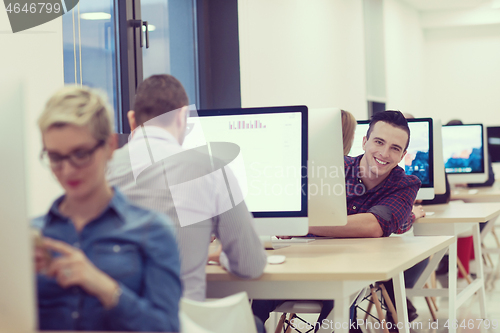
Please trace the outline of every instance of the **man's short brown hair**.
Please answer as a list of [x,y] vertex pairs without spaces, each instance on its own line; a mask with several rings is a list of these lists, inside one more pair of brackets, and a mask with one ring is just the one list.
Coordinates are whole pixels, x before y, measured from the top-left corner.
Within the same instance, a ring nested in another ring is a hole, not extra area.
[[137,125],[141,125],[145,122],[161,115],[167,112],[179,109],[189,104],[188,98],[183,86],[176,78],[171,75],[165,74],[154,75],[146,79],[138,87],[135,99],[134,109]]

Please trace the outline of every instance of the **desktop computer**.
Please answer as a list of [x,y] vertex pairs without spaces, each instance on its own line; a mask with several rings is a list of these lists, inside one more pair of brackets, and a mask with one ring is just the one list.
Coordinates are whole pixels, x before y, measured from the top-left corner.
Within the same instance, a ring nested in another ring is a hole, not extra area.
[[444,167],[443,152],[442,131],[441,129],[442,125],[440,119],[433,119],[433,132],[434,164],[434,190],[435,194],[442,194],[446,193],[446,176]]
[[192,110],[188,123],[188,132],[182,148],[191,149],[205,145],[210,142],[230,142],[239,146],[243,162],[231,168],[237,179],[244,194],[244,199],[253,216],[257,233],[262,236],[282,235],[287,236],[301,236],[307,234],[309,225],[345,225],[347,221],[340,109],[328,109],[308,110],[306,106],[291,106],[289,107],[275,107],[205,110]]
[[490,159],[491,157],[491,162],[496,163],[500,162],[500,127],[496,126],[491,126],[493,127],[487,127],[488,151]]
[[445,168],[450,184],[471,183],[478,183],[485,182],[488,178],[488,155],[485,151],[486,134],[482,124],[465,124],[461,125],[448,125],[442,126],[443,154]]

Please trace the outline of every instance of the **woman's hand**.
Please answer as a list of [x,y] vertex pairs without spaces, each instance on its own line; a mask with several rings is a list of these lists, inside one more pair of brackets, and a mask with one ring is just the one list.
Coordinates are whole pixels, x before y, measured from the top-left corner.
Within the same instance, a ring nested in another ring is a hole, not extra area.
[[415,219],[422,218],[420,217],[425,217],[425,210],[424,210],[422,205],[417,205],[419,206],[414,205],[412,211],[415,216]]
[[43,244],[44,248],[61,254],[61,256],[52,259],[46,272],[47,276],[55,278],[57,282],[61,287],[66,288],[73,286],[79,286],[89,294],[97,297],[106,308],[114,307],[116,300],[116,294],[119,289],[118,283],[106,274],[97,268],[86,256],[83,251],[66,243],[47,238],[43,238]]

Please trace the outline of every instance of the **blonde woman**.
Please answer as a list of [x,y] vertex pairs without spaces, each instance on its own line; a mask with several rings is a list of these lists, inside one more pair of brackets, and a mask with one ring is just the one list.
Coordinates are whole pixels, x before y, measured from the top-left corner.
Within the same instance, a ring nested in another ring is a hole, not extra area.
[[116,146],[108,104],[100,95],[88,88],[66,87],[54,94],[47,103],[38,123],[42,134],[43,148],[41,157],[51,170],[66,193],[54,202],[47,214],[34,220],[33,225],[41,230],[43,237],[35,252],[35,262],[37,273],[39,324],[41,330],[130,331],[152,331],[179,332],[178,305],[181,293],[179,256],[174,234],[166,217],[133,205],[115,188],[110,187],[105,179],[106,166]]
[[354,116],[349,112],[341,109],[342,123],[343,145],[344,156],[347,156],[353,144],[354,138],[357,122]]

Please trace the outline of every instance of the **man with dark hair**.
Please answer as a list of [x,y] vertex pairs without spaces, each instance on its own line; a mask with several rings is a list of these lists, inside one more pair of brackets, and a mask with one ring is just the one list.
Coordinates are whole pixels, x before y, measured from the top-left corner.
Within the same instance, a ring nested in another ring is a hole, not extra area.
[[[177,238],[180,250],[181,264],[181,277],[184,289],[183,297],[198,301],[204,301],[206,293],[206,283],[205,268],[208,256],[208,248],[213,234],[221,241],[223,251],[220,255],[220,262],[228,271],[242,278],[256,278],[261,275],[266,264],[266,254],[252,224],[252,216],[249,212],[244,201],[232,208],[225,182],[218,181],[217,174],[209,161],[217,162],[198,151],[182,149],[189,111],[187,96],[180,82],[171,75],[154,75],[143,82],[138,88],[133,112],[128,111],[128,118],[132,131],[128,144],[115,152],[108,171],[108,180],[111,185],[117,186],[136,204],[164,213],[169,216],[177,227]],[[235,176],[226,168],[226,175],[230,180]],[[192,220],[187,224],[182,222],[186,216]]]
[[[344,238],[355,238],[386,237],[394,233],[404,233],[411,228],[410,214],[421,182],[415,175],[406,175],[404,170],[397,164],[404,158],[410,139],[410,131],[407,121],[400,111],[386,111],[377,113],[372,117],[367,134],[363,139],[363,148],[366,154],[355,157],[344,156],[347,207],[348,219],[346,226],[313,226],[308,229],[311,235]],[[254,312],[264,323],[270,314],[283,300],[254,300],[252,307]],[[324,301],[322,310],[316,325],[321,324],[333,307],[333,301]],[[360,332],[359,327],[353,332]]]
[[421,181],[415,176],[406,175],[403,169],[397,165],[404,158],[410,139],[410,132],[407,121],[400,111],[387,111],[377,113],[372,117],[367,134],[363,139],[363,148],[366,154],[355,157],[345,156],[346,195],[347,199],[348,221],[345,226],[310,227],[309,233],[320,236],[341,237],[384,237],[394,233],[404,233],[411,228],[410,215]]
[[134,107],[134,111],[129,111],[128,115],[130,121],[132,119],[136,125],[141,125],[145,122],[153,119],[157,119],[158,116],[163,115],[162,120],[169,120],[173,118],[173,114],[166,112],[180,109],[189,104],[187,95],[181,83],[174,77],[170,75],[153,75],[140,84],[136,93]]

